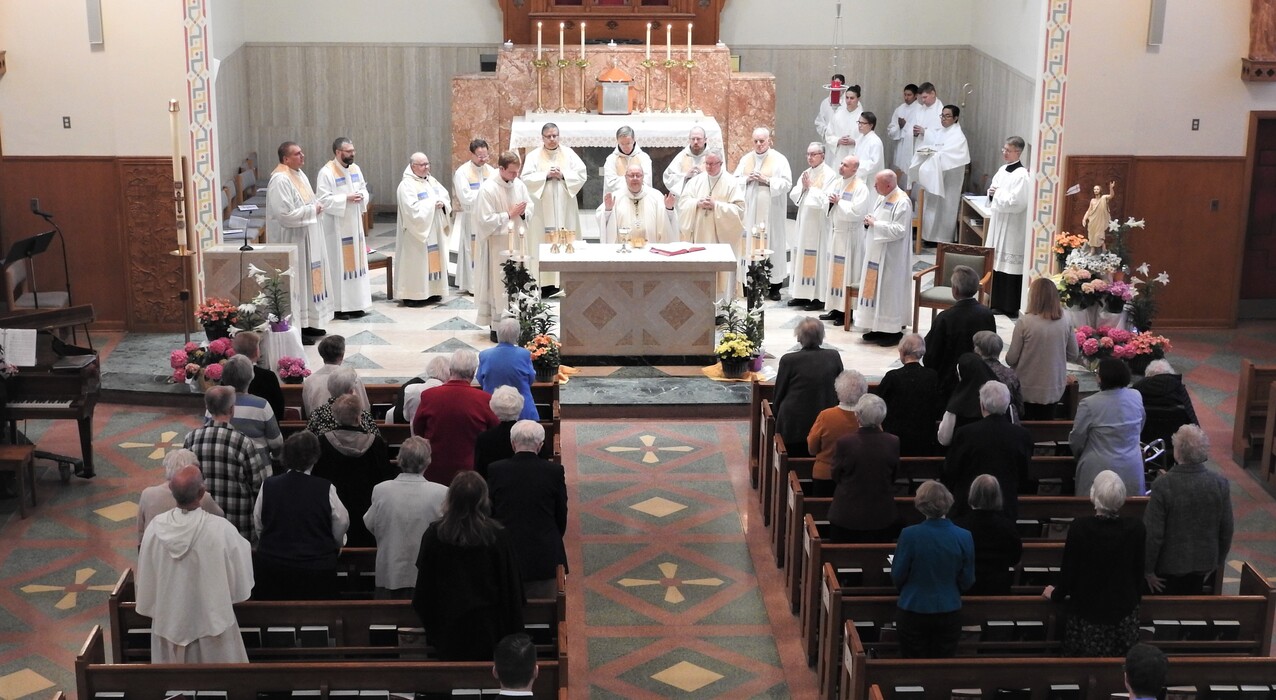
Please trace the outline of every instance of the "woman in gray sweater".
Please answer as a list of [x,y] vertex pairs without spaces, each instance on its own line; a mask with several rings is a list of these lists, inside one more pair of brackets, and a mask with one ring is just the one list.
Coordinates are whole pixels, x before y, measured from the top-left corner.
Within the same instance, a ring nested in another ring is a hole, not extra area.
[[1043,277],[1033,281],[1030,287],[1027,306],[1014,327],[1010,348],[1006,355],[1006,363],[1015,370],[1019,380],[1024,412],[1022,418],[1026,420],[1048,420],[1056,418],[1056,408],[1065,391],[1067,377],[1066,362],[1078,356],[1078,346],[1073,330],[1063,316],[1057,288],[1051,280]]

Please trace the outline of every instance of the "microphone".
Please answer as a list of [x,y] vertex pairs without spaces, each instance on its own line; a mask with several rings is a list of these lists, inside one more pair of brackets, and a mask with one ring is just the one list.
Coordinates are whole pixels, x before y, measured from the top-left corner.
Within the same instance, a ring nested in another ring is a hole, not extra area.
[[41,210],[39,200],[38,198],[31,198],[29,204],[31,212],[36,215],[48,220],[52,218],[52,214]]

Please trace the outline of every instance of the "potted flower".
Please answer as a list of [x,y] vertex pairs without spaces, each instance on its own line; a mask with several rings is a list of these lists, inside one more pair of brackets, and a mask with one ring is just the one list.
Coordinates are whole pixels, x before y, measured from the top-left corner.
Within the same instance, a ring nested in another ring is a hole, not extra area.
[[1053,251],[1056,257],[1057,265],[1057,269],[1062,270],[1066,264],[1065,262],[1067,257],[1073,250],[1081,248],[1087,244],[1087,237],[1082,234],[1073,234],[1062,230],[1055,235],[1054,242]]
[[203,327],[209,341],[230,337],[229,329],[236,319],[237,315],[237,307],[228,300],[211,297],[199,305],[195,315]]
[[723,377],[736,379],[743,378],[748,370],[750,362],[757,353],[757,345],[743,332],[725,331],[721,340],[715,348],[715,353],[721,364]]
[[536,382],[555,382],[561,362],[561,344],[552,334],[540,334],[535,336],[523,346],[531,353],[532,362],[536,373]]
[[1112,358],[1121,359],[1127,363],[1134,374],[1142,374],[1151,361],[1163,358],[1172,347],[1168,339],[1147,331],[1138,332],[1105,326],[1096,327],[1082,326],[1075,331],[1079,348],[1088,365],[1094,368],[1101,359]]
[[223,363],[235,354],[230,338],[222,337],[202,345],[190,341],[181,348],[170,352],[171,381],[175,383],[186,382],[194,392],[199,392],[220,381]]
[[292,275],[291,269],[281,271],[274,268],[269,272],[250,263],[248,268],[250,273],[261,288],[252,303],[261,309],[269,323],[271,332],[285,332],[290,329],[289,304],[289,296],[281,281],[283,277]]
[[285,384],[299,384],[312,373],[306,366],[304,358],[289,356],[285,356],[280,358],[277,364],[278,370],[278,375]]

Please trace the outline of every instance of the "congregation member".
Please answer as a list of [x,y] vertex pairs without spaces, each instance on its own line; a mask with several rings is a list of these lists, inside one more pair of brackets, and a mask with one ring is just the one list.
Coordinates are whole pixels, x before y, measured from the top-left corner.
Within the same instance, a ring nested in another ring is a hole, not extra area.
[[915,332],[903,336],[898,347],[900,367],[887,371],[872,392],[886,401],[887,414],[883,424],[883,430],[900,437],[901,456],[925,456],[937,454],[939,448],[936,438],[936,427],[940,419],[943,405],[939,395],[938,376],[933,370],[922,365],[921,360],[926,351],[925,340]]
[[478,367],[478,355],[471,350],[455,350],[449,362],[449,380],[444,384],[423,393],[416,413],[412,421],[412,433],[430,440],[433,450],[432,462],[425,473],[426,479],[449,486],[456,474],[473,470],[475,441],[480,433],[496,426],[500,422],[489,407],[491,396],[486,392],[471,385]]
[[337,598],[337,555],[344,542],[350,522],[348,513],[331,481],[311,474],[320,454],[319,439],[309,432],[301,431],[290,436],[284,446],[284,472],[266,479],[257,495],[253,511],[253,518],[259,537],[254,557],[254,600],[332,600]]
[[1043,596],[1063,605],[1068,613],[1063,640],[1063,655],[1075,657],[1122,657],[1139,638],[1139,606],[1145,581],[1144,570],[1146,532],[1142,521],[1136,518],[1119,516],[1119,511],[1128,496],[1122,477],[1111,471],[1105,470],[1095,475],[1087,492],[1096,510],[1096,515],[1075,518],[1068,529],[1057,584],[1044,587]]
[[[346,350],[346,339],[343,335],[330,334],[318,343],[317,348],[322,364],[302,381],[302,417],[308,419],[315,410],[326,403],[331,396],[328,389],[328,380],[332,372],[341,367],[344,361]],[[363,408],[370,409],[371,405],[362,381],[356,377],[356,394],[359,398]]]
[[989,474],[981,474],[971,481],[967,494],[968,511],[963,515],[954,517],[954,523],[971,533],[975,554],[975,583],[963,593],[970,596],[1007,596],[1012,594],[1011,587],[1014,575],[1013,568],[1021,561],[1022,541],[1013,519],[1005,514],[1002,491],[997,478]]
[[336,428],[323,434],[319,440],[320,454],[311,474],[329,480],[336,489],[337,496],[346,507],[350,520],[346,545],[352,547],[372,547],[377,545],[371,533],[364,525],[363,517],[369,508],[373,489],[377,484],[395,478],[396,473],[390,462],[388,448],[382,436],[365,431],[358,424],[361,409],[357,396],[346,394],[336,398],[332,405],[332,414],[337,424]]
[[[741,157],[734,172],[735,179],[741,183],[745,203],[742,221],[743,235],[748,236],[759,226],[764,224],[772,253],[768,297],[772,300],[780,300],[779,291],[787,273],[787,195],[794,184],[788,159],[774,148],[771,129],[759,126],[752,133],[753,150]],[[742,258],[741,249],[737,249],[737,260]]]
[[1148,587],[1152,592],[1173,595],[1201,595],[1208,584],[1218,584],[1212,577],[1222,575],[1233,537],[1234,525],[1228,480],[1206,467],[1210,446],[1209,436],[1199,426],[1188,424],[1179,428],[1172,438],[1176,464],[1152,483],[1149,500],[1143,519],[1147,537],[1144,568]]
[[447,289],[447,238],[451,231],[451,198],[442,184],[431,174],[429,157],[417,151],[410,156],[409,163],[403,172],[396,194],[397,209],[396,252],[394,259],[395,297],[409,307],[422,307],[428,303],[441,301]]
[[836,379],[843,369],[841,355],[837,350],[822,347],[825,335],[825,327],[817,318],[807,316],[799,320],[793,332],[801,348],[780,357],[775,382],[773,404],[776,420],[776,433],[781,436],[790,457],[809,457],[807,438],[818,414],[825,409],[835,406],[838,400],[834,387]]
[[261,335],[252,331],[239,331],[232,340],[232,348],[236,354],[245,356],[253,365],[253,376],[247,392],[266,400],[277,419],[285,414],[285,401],[280,381],[276,373],[271,369],[260,365],[261,351]]
[[828,310],[818,318],[828,320],[836,326],[846,324],[845,313],[846,286],[858,287],[861,278],[867,231],[862,224],[877,196],[872,185],[857,177],[859,162],[854,155],[844,157],[838,167],[840,179],[828,194],[830,224],[827,252],[820,263],[828,269],[825,275],[828,285]]
[[673,193],[663,195],[643,180],[651,178],[637,162],[629,164],[624,174],[623,185],[618,191],[605,193],[598,215],[600,223],[601,241],[608,244],[616,244],[620,241],[619,230],[625,228],[637,237],[639,230],[644,238],[653,243],[672,242],[678,238],[675,208],[676,198]]
[[376,554],[375,577],[377,599],[412,599],[417,574],[416,563],[423,534],[430,524],[442,517],[447,488],[424,479],[423,473],[431,461],[431,447],[428,440],[413,435],[402,443],[397,457],[399,473],[394,479],[378,483],[373,487],[369,506],[361,521],[375,538]]
[[959,122],[960,108],[955,105],[945,105],[940,112],[940,129],[927,128],[925,138],[910,167],[910,176],[927,192],[922,219],[922,237],[925,244],[932,247],[939,243],[950,243],[954,241],[965,170],[970,161],[967,139]]
[[325,202],[321,218],[321,225],[329,259],[332,263],[331,275],[332,281],[331,291],[335,318],[343,320],[363,316],[371,305],[371,292],[367,256],[367,246],[364,216],[369,209],[371,196],[359,165],[355,163],[356,149],[351,140],[343,136],[333,141],[333,158],[316,175],[316,189],[318,197]]
[[495,169],[488,163],[489,147],[486,140],[477,137],[469,142],[470,158],[459,166],[454,173],[452,191],[456,201],[453,220],[453,233],[457,240],[457,261],[456,284],[459,293],[476,294],[477,223],[475,219],[479,190],[484,181],[495,175]]
[[843,90],[847,80],[843,74],[836,73],[831,76],[829,84],[825,88],[829,93],[828,97],[820,100],[814,123],[817,135],[823,143],[828,122],[835,110],[841,105]]
[[845,86],[842,97],[842,103],[834,110],[827,123],[823,136],[830,157],[838,161],[853,153],[859,134],[858,123],[863,110],[860,100],[861,89],[859,85]]
[[877,118],[872,111],[863,111],[856,122],[859,135],[856,141],[854,154],[859,160],[858,177],[867,184],[872,182],[875,175],[886,167],[885,162],[884,146],[880,137],[876,134]]
[[1141,394],[1145,410],[1181,408],[1188,422],[1195,425],[1199,423],[1191,398],[1183,381],[1182,375],[1177,373],[1169,361],[1164,359],[1158,359],[1152,361],[1145,370],[1143,378],[1134,383],[1133,388]]
[[[147,487],[141,493],[138,500],[136,521],[139,546],[149,522],[159,515],[177,507],[177,503],[171,492],[171,482],[174,475],[183,468],[189,466],[199,467],[198,459],[192,451],[183,448],[170,451],[163,459],[163,466],[165,474],[165,480],[159,484]],[[224,517],[224,511],[216,503],[210,494],[205,490],[197,505],[201,509],[212,515]]]
[[580,232],[579,210],[576,199],[587,178],[587,168],[573,149],[560,143],[560,131],[557,125],[551,122],[543,125],[541,130],[542,146],[527,153],[521,177],[535,205],[530,214],[527,230],[527,253],[530,259],[525,263],[533,278],[538,281],[543,296],[551,296],[558,291],[558,273],[539,271],[539,256],[540,244],[549,242],[547,233],[560,229]]
[[985,382],[977,391],[982,418],[955,430],[944,462],[942,480],[954,495],[955,503],[952,515],[957,516],[963,515],[971,509],[966,500],[975,478],[982,474],[994,476],[999,488],[1003,512],[1013,523],[1018,517],[1017,505],[1020,486],[1030,480],[1029,468],[1033,452],[1033,438],[1027,429],[1010,421],[1006,416],[1011,394],[1004,384],[996,380]]
[[809,311],[825,309],[824,299],[828,298],[830,266],[824,263],[830,255],[830,193],[835,193],[841,182],[837,175],[824,161],[825,146],[819,142],[812,142],[807,146],[806,155],[808,167],[800,176],[790,191],[790,198],[797,207],[797,216],[793,249],[793,274],[790,280],[790,306],[802,306]]
[[996,323],[993,312],[975,298],[979,288],[979,278],[974,269],[964,265],[956,265],[950,277],[951,293],[955,304],[937,314],[926,337],[927,353],[923,361],[925,365],[935,370],[939,374],[941,393],[945,396],[951,392],[956,383],[954,371],[958,357],[974,350],[973,335],[980,331],[996,331]]
[[946,518],[953,502],[953,495],[939,481],[925,481],[918,490],[914,499],[915,508],[927,518],[923,522],[903,529],[900,534],[891,566],[891,577],[899,592],[896,622],[901,658],[947,658],[955,655],[961,631],[961,594],[973,585],[975,578],[975,555],[972,535]]
[[428,643],[441,661],[475,661],[490,660],[497,642],[506,635],[522,631],[525,599],[510,533],[493,518],[486,483],[477,473],[464,472],[457,475],[448,489],[442,517],[429,525],[422,538],[416,563],[417,576],[411,605],[423,623]]
[[425,375],[425,379],[415,378],[406,382],[401,389],[402,395],[402,409],[395,414],[402,417],[398,422],[406,422],[410,425],[419,406],[420,398],[423,392],[446,383],[449,379],[450,367],[450,355],[436,355],[427,363]]
[[831,540],[836,543],[872,543],[893,541],[899,531],[898,520],[894,498],[895,481],[899,468],[900,439],[882,430],[881,425],[887,411],[886,404],[880,397],[870,394],[861,396],[855,405],[857,428],[836,440],[831,475],[835,487],[828,513]]
[[1132,700],[1153,700],[1160,697],[1162,689],[1166,688],[1166,680],[1168,673],[1168,659],[1163,651],[1154,646],[1144,643],[1137,643],[1132,646],[1126,656],[1123,668],[1123,677],[1128,696]]
[[568,510],[564,466],[538,457],[546,438],[544,427],[532,420],[520,420],[511,428],[510,439],[515,455],[489,465],[487,478],[492,506],[492,516],[505,527],[513,543],[524,592],[528,598],[547,599],[556,596],[556,572],[558,565],[568,566],[563,539],[566,530]]
[[539,668],[536,658],[536,649],[531,637],[522,632],[505,636],[498,644],[494,652],[493,674],[501,687],[496,697],[528,697],[533,695],[532,688],[537,677]]
[[1063,398],[1067,383],[1067,360],[1080,356],[1075,335],[1063,315],[1057,285],[1051,280],[1041,276],[1030,284],[1027,306],[1015,325],[1006,359],[1007,364],[1014,369],[1019,379],[1024,405],[1023,420],[1053,420],[1059,416],[1059,401]]
[[995,376],[985,363],[975,353],[965,353],[958,358],[956,370],[957,383],[945,404],[945,409],[940,421],[937,433],[938,443],[945,447],[949,446],[956,430],[968,424],[976,422],[983,417],[980,401],[980,389],[986,382],[995,381]]
[[[350,367],[339,367],[330,372],[327,383],[329,397],[326,402],[316,407],[307,422],[307,430],[319,436],[337,428],[339,424],[333,414],[332,406],[334,401],[341,396],[349,394],[357,396],[357,391],[361,387],[356,370]],[[364,432],[380,436],[380,432],[370,411],[360,403],[360,411],[357,425]]]
[[157,515],[144,532],[138,556],[136,591],[136,612],[151,619],[151,664],[248,663],[248,657],[232,605],[248,599],[254,586],[251,546],[229,521],[208,512],[200,506],[207,494],[198,465],[188,464],[174,472],[168,486],[175,507]]
[[504,290],[501,251],[508,249],[508,228],[525,229],[535,208],[527,187],[519,176],[523,161],[514,151],[506,151],[499,154],[497,175],[488,179],[480,186],[476,220],[475,299],[477,310],[477,322],[480,326],[489,325],[505,313],[508,301]]
[[643,172],[642,183],[649,188],[652,184],[652,162],[650,156],[637,145],[633,128],[626,125],[619,128],[616,133],[616,148],[607,156],[602,170],[604,182],[603,193],[620,193],[624,188],[627,171],[634,165],[639,166]]
[[253,502],[270,470],[270,461],[250,439],[231,426],[234,408],[235,390],[227,386],[214,386],[205,391],[205,407],[213,419],[208,425],[192,430],[183,440],[183,447],[196,455],[207,490],[224,511],[227,519],[245,539],[253,539]]
[[492,391],[489,407],[499,420],[499,424],[480,433],[475,440],[474,470],[486,479],[488,474],[487,469],[492,463],[510,458],[515,454],[511,439],[511,431],[515,423],[519,421],[524,404],[524,398],[513,386],[498,386]]
[[292,276],[302,302],[292,312],[294,323],[302,327],[303,343],[312,344],[327,332],[321,326],[333,318],[333,301],[330,290],[332,277],[331,265],[319,220],[326,206],[316,197],[304,170],[305,156],[300,146],[293,141],[285,141],[278,148],[279,164],[271,174],[267,191],[268,212],[266,229],[269,240],[296,247],[296,258],[301,269],[299,274]]
[[479,352],[478,359],[477,380],[482,390],[490,394],[501,386],[512,386],[523,396],[523,405],[520,415],[521,419],[538,420],[539,416],[531,390],[531,385],[535,380],[535,371],[533,367],[530,351],[518,345],[521,329],[519,320],[515,318],[505,318],[496,323],[497,345]]
[[867,383],[863,375],[855,370],[844,370],[838,374],[834,382],[834,389],[837,399],[837,405],[825,409],[818,414],[807,436],[808,453],[814,457],[809,496],[822,498],[832,496],[835,484],[832,475],[834,456],[840,439],[855,432],[860,426],[855,407],[867,390]]
[[1001,152],[1004,163],[994,175],[987,192],[989,215],[984,246],[994,248],[993,274],[990,307],[1011,318],[1017,318],[1019,312],[1029,225],[1029,206],[1033,197],[1033,177],[1020,160],[1025,143],[1021,137],[1013,136],[1005,140]]
[[917,108],[917,99],[918,87],[910,82],[903,88],[901,104],[896,107],[887,126],[887,137],[891,142],[887,147],[887,165],[897,173],[901,189],[907,191],[911,189],[911,183],[906,176],[915,150],[915,144],[911,125],[914,121],[914,114]]
[[1141,395],[1129,387],[1131,372],[1123,360],[1105,357],[1098,365],[1099,391],[1080,401],[1069,438],[1072,453],[1077,459],[1076,495],[1086,495],[1099,471],[1112,470],[1123,480],[1125,493],[1141,496],[1146,492],[1142,452],[1139,440],[1145,419]]
[[974,352],[979,355],[993,372],[997,380],[1006,386],[1010,393],[1011,398],[1010,407],[1011,411],[1010,416],[1012,422],[1017,424],[1021,422],[1024,410],[1024,406],[1021,389],[1021,384],[1015,370],[1002,363],[1000,359],[1001,353],[1004,347],[1004,342],[995,331],[984,330],[974,333],[973,340]]
[[696,126],[689,131],[688,138],[688,145],[676,154],[664,171],[662,177],[666,190],[677,197],[681,197],[684,187],[690,180],[704,171],[704,161],[707,154],[707,136],[703,128]]
[[896,345],[902,337],[912,306],[912,257],[908,233],[911,229],[911,203],[907,194],[898,188],[896,175],[891,171],[882,171],[875,176],[874,188],[877,195],[862,223],[866,231],[864,260],[860,272],[859,294],[855,312],[855,325],[865,330],[863,340],[887,347]]
[[[282,450],[283,438],[275,415],[266,401],[247,392],[253,376],[253,366],[244,355],[237,355],[228,359],[223,366],[222,385],[235,389],[235,401],[231,423],[234,428],[250,439],[263,454],[266,460],[279,459]],[[206,413],[205,420],[206,424],[211,422],[211,415]]]
[[695,243],[725,243],[730,245],[737,261],[736,271],[718,274],[718,299],[727,300],[734,298],[738,288],[744,245],[744,227],[743,218],[745,207],[744,186],[734,175],[725,171],[722,150],[715,148],[707,151],[703,160],[704,171],[690,178],[683,187],[677,205],[679,230],[682,240]]

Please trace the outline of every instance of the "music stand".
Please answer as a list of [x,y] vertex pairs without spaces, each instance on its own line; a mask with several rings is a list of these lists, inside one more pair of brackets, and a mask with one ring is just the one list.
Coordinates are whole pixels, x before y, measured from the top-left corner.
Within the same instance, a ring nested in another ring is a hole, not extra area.
[[48,250],[56,232],[51,230],[27,238],[18,240],[13,243],[4,259],[4,263],[10,263],[21,258],[31,259],[30,280],[35,309],[39,309],[38,294],[34,278],[34,257]]

